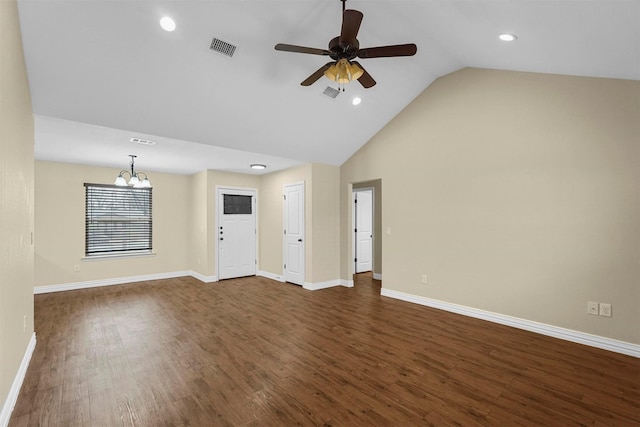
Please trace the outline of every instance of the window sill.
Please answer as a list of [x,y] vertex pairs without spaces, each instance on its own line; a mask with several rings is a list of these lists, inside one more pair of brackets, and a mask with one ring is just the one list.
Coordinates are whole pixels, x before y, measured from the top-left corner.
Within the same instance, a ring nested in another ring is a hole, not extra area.
[[112,259],[135,258],[149,257],[153,257],[157,254],[154,252],[147,252],[145,253],[129,253],[113,254],[109,254],[90,256],[86,256],[81,258],[82,261],[98,261]]

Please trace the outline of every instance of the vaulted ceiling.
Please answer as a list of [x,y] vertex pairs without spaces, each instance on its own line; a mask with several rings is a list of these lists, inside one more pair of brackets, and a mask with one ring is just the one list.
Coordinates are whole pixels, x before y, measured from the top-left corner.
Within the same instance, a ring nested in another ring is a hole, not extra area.
[[[342,3],[338,0],[185,0],[179,1],[125,0],[18,0],[24,50],[36,124],[36,159],[125,168],[129,154],[138,154],[137,164],[144,169],[190,174],[207,168],[250,173],[249,163],[265,163],[268,167],[262,174],[308,161],[339,165],[352,155],[438,77],[468,67],[640,80],[640,0],[348,0],[347,8],[360,10],[365,15],[358,36],[361,47],[408,43],[418,44],[417,54],[412,57],[363,59],[359,61],[378,83],[370,90],[353,81],[334,99],[323,94],[326,88],[338,86],[324,77],[308,88],[299,84],[327,61],[327,57],[276,51],[274,44],[287,43],[324,49],[340,31]],[[236,46],[232,58],[209,49],[214,37]],[[158,23],[163,16],[171,16],[177,25],[174,32],[165,32]],[[133,137],[155,140],[156,145],[138,145],[129,141]],[[517,40],[505,43],[497,37],[502,33],[516,34]],[[363,100],[356,107],[351,102],[355,96]]]

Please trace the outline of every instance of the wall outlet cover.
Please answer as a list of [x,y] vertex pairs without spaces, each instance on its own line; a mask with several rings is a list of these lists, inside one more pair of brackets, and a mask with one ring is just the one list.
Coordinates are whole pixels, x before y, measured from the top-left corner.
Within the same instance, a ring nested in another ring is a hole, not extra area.
[[612,315],[612,309],[611,304],[605,303],[600,303],[599,306],[599,312],[600,316],[609,317],[613,316]]

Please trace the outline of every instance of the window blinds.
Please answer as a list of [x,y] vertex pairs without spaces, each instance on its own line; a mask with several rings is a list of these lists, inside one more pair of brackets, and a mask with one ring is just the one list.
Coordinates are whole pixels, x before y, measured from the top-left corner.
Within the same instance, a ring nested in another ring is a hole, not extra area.
[[85,256],[146,253],[151,252],[152,248],[152,188],[136,188],[97,184],[85,184],[86,195]]

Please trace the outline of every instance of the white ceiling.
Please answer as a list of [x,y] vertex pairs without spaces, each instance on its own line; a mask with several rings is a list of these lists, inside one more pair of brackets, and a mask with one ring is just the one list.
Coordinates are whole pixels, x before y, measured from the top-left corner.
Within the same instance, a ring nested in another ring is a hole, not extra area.
[[[140,169],[189,174],[209,168],[250,173],[249,163],[267,163],[266,173],[305,162],[340,165],[371,138],[435,79],[464,67],[471,67],[640,80],[640,0],[349,0],[346,7],[363,11],[364,17],[358,37],[361,47],[416,42],[419,52],[413,57],[364,59],[359,61],[379,84],[368,90],[354,81],[335,100],[322,94],[327,86],[337,87],[324,77],[309,88],[298,84],[326,62],[327,57],[274,51],[276,42],[322,48],[340,32],[341,4],[339,0],[188,0],[174,1],[126,0],[18,0],[25,57],[36,123],[36,159],[118,167],[126,167],[129,154],[137,154]],[[213,36],[238,46],[232,59],[209,50],[209,46]],[[177,29],[171,33],[161,30],[158,19],[167,14],[176,20]],[[155,146],[139,146],[128,141],[132,137],[155,139]],[[509,44],[498,40],[499,33],[516,33],[518,40]],[[350,104],[354,95],[363,98],[359,106]]]

